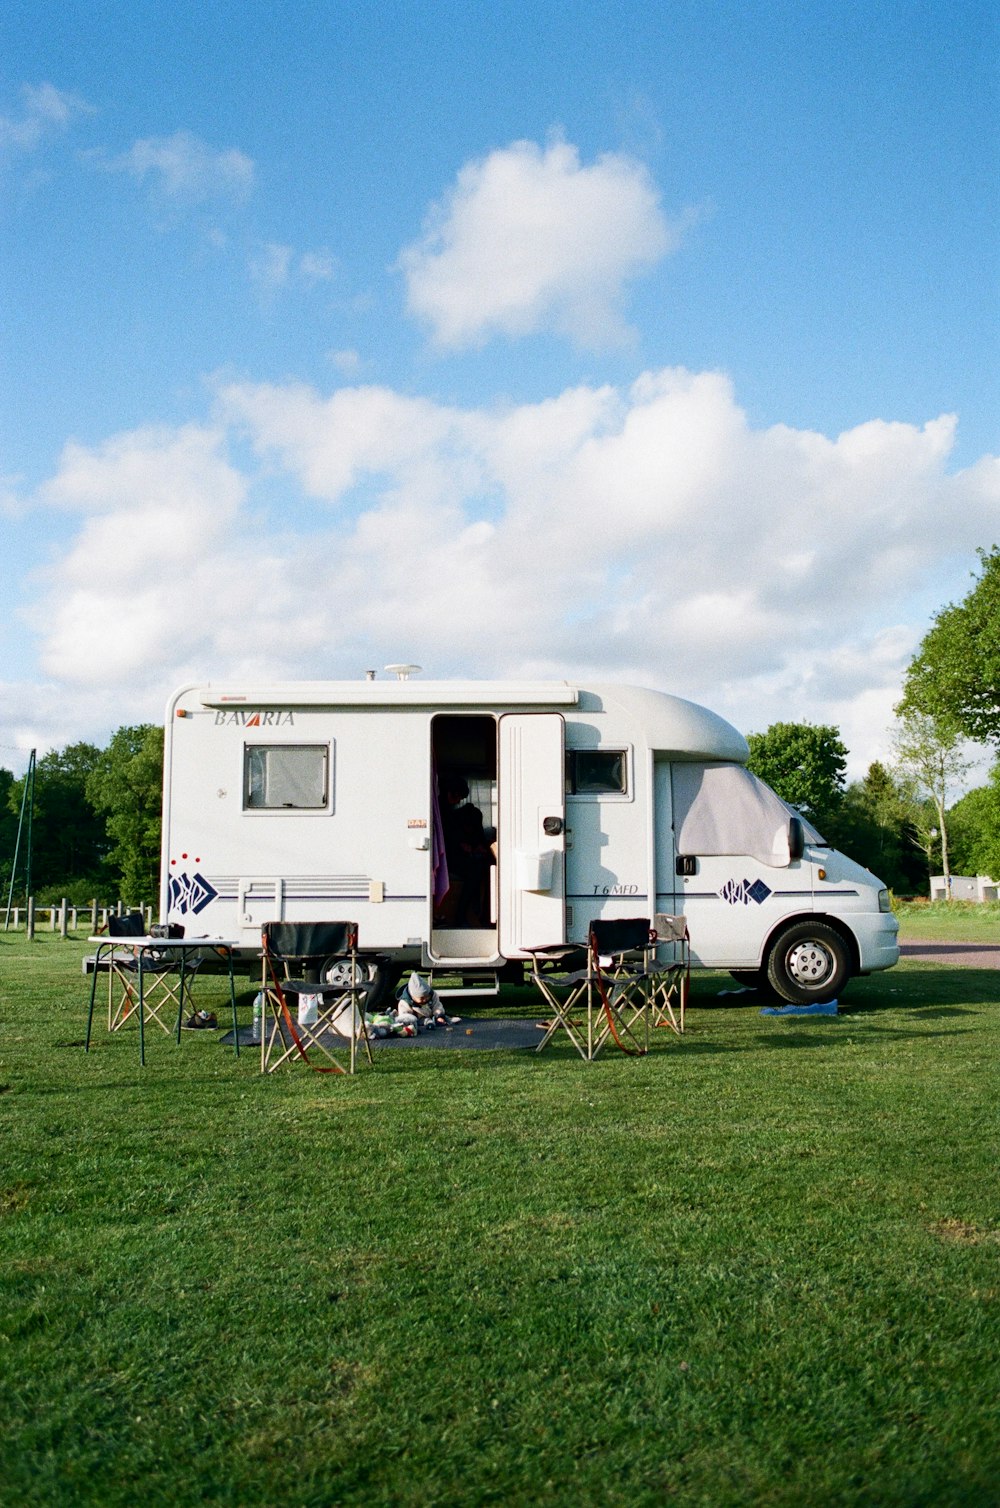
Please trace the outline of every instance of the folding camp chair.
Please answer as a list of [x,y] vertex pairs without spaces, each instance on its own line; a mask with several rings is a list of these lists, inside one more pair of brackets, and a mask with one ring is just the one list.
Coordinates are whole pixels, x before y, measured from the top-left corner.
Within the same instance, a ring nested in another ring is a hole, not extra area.
[[586,949],[559,946],[531,950],[533,959],[532,977],[552,1012],[537,1050],[542,1050],[560,1029],[566,1032],[581,1057],[591,1062],[610,1039],[629,1055],[642,1055],[648,1050],[649,996],[647,987],[654,939],[648,918],[591,921]]
[[[653,920],[656,944],[652,950],[652,957],[647,965],[647,986],[652,1026],[670,1028],[679,1036],[685,1031],[685,1014],[690,981],[690,942],[685,916],[658,913]],[[661,960],[657,957],[661,949],[668,949],[671,957]]]
[[[262,927],[264,1009],[262,1013],[261,1072],[272,1072],[288,1060],[298,1060],[319,1072],[336,1073],[355,1072],[358,1040],[362,1041],[369,1065],[373,1062],[363,1007],[375,982],[362,979],[357,954],[358,924],[351,922],[267,922]],[[335,1054],[346,1050],[349,1058],[346,1070]],[[324,1065],[309,1057],[313,1050],[328,1061]]]
[[[591,1058],[590,1039],[589,987],[591,978],[587,949],[571,945],[557,945],[530,949],[532,960],[532,980],[544,998],[551,1017],[544,1026],[544,1034],[536,1049],[540,1052],[560,1029],[564,1030],[582,1058]],[[577,1018],[581,1012],[586,1013],[586,1035],[581,1035],[585,1023]]]
[[109,918],[107,930],[110,941],[122,939],[122,946],[110,946],[105,955],[108,973],[108,1028],[111,1033],[123,1027],[138,1009],[141,990],[144,1024],[154,1023],[168,1035],[178,1033],[185,1005],[191,1006],[190,985],[200,962],[196,955],[178,956],[146,942],[129,946],[129,939],[145,938],[146,931],[143,913],[136,911]]

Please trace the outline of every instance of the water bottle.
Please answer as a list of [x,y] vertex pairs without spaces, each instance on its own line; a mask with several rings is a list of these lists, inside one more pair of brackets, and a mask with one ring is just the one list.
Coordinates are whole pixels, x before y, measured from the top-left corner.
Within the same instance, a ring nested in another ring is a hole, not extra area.
[[253,1001],[253,1015],[251,1040],[256,1043],[261,1040],[262,1019],[263,1005],[263,996],[261,992],[258,992]]

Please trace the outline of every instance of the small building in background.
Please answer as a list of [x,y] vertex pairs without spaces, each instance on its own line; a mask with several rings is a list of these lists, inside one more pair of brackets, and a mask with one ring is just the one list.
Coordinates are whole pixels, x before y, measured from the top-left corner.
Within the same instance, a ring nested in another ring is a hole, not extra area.
[[[1000,900],[1000,884],[987,876],[966,877],[951,875],[950,880],[950,899],[977,902],[987,902]],[[944,876],[932,876],[930,880],[930,895],[932,901],[949,899],[948,883]]]

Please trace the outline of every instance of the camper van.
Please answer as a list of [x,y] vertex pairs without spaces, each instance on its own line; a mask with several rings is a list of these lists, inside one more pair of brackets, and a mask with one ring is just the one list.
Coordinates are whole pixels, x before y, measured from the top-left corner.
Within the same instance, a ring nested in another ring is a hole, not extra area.
[[694,967],[723,969],[790,1002],[832,1000],[851,976],[891,967],[898,959],[897,926],[882,882],[838,851],[746,768],[748,744],[737,730],[709,710],[668,694],[628,686],[522,682],[424,681],[403,674],[397,680],[184,686],[167,703],[165,749],[161,915],[193,934],[238,938],[246,949],[259,949],[261,925],[270,920],[351,920],[359,925],[359,947],[374,972],[409,967],[487,977],[551,944],[585,942],[593,919],[684,914]]

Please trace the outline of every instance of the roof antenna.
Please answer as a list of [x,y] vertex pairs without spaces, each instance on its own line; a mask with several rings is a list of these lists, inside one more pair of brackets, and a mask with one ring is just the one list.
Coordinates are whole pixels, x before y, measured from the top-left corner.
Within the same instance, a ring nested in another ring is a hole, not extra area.
[[411,674],[415,674],[420,672],[423,667],[413,664],[391,664],[384,667],[387,673],[395,674],[398,681],[404,681],[408,680]]
[[366,682],[373,682],[376,678],[376,671],[373,669],[367,669],[364,673]]

